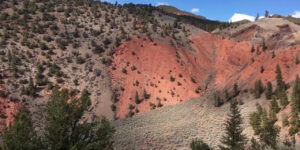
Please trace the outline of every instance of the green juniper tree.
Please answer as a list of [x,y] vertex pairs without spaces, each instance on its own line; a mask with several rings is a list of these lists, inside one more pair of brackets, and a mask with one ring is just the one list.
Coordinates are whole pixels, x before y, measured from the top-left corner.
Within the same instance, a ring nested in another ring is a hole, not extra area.
[[242,150],[244,149],[244,145],[246,141],[246,139],[245,135],[242,134],[243,130],[242,126],[241,126],[243,122],[242,117],[240,111],[238,107],[238,102],[236,101],[232,101],[230,104],[230,112],[228,115],[228,119],[225,123],[225,136],[223,136],[221,140],[222,144],[222,145],[218,146],[223,150]]
[[15,117],[14,123],[9,125],[10,126],[6,128],[1,131],[1,135],[2,139],[1,144],[1,149],[4,150],[29,150],[42,149],[41,139],[38,137],[36,131],[34,130],[32,121],[29,115],[28,110],[27,112],[23,107]]
[[53,150],[60,150],[83,149],[112,149],[112,144],[111,140],[112,134],[114,130],[106,119],[101,119],[100,122],[92,123],[80,123],[85,111],[87,111],[90,107],[91,103],[88,91],[84,90],[81,94],[81,98],[71,97],[69,95],[69,91],[65,89],[61,90],[57,87],[53,91],[52,99],[47,105],[47,113],[46,118],[47,122],[45,130],[46,130],[45,137],[48,147]]
[[267,82],[267,87],[266,85],[265,94],[267,100],[268,98],[268,100],[272,98],[273,91],[272,84],[271,82]]
[[74,94],[65,89],[59,90],[59,87],[55,86],[51,100],[47,103],[46,112],[46,121],[45,128],[41,135],[37,136],[28,113],[28,112],[22,110],[16,115],[14,123],[7,128],[4,129],[1,133],[2,139],[1,144],[1,148],[5,150],[81,150],[86,150],[103,149],[108,150],[113,149],[112,145],[113,143],[111,139],[115,130],[110,124],[108,120],[104,118],[89,123],[83,120],[84,112],[90,109],[91,102],[90,99],[90,95],[85,89],[81,94],[81,98],[76,98],[76,93]]

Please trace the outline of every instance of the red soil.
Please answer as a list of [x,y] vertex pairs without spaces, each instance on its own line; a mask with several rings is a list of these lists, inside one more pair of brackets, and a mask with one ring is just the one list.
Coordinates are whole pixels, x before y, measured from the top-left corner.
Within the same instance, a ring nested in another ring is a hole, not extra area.
[[[122,87],[126,90],[120,93],[120,100],[117,105],[117,117],[125,117],[129,110],[129,104],[135,105],[135,96],[137,91],[140,98],[143,98],[143,90],[146,89],[147,93],[151,94],[150,99],[141,101],[143,102],[136,106],[140,112],[145,112],[150,110],[149,102],[157,104],[157,98],[161,99],[161,102],[164,106],[172,104],[176,104],[194,97],[200,96],[194,90],[200,85],[200,81],[196,79],[204,79],[207,73],[204,71],[210,69],[211,61],[208,52],[204,51],[193,56],[183,49],[177,50],[177,58],[176,55],[176,50],[169,43],[165,42],[155,41],[156,45],[148,40],[142,41],[144,40],[136,38],[131,41],[127,42],[120,46],[114,56],[113,63],[116,67],[116,70],[111,70],[112,83],[114,87],[118,88]],[[126,68],[127,74],[122,73],[122,68]],[[191,77],[195,78],[197,83],[191,82]],[[175,78],[174,82],[170,82],[170,76]],[[131,69],[132,66],[136,66],[137,70],[133,71]],[[139,82],[139,86],[133,85],[137,81]],[[198,65],[204,63],[203,67]],[[182,83],[179,87],[178,82]],[[130,63],[127,67],[127,61]],[[174,94],[172,97],[172,90]],[[133,51],[135,55],[132,54]],[[181,74],[181,79],[179,76]]]
[[[18,104],[16,103],[10,102],[10,100],[6,98],[1,98],[0,96],[0,116],[1,114],[0,121],[0,130],[1,130],[5,127],[9,126],[10,123],[14,120],[14,116],[18,111]],[[0,86],[0,91],[5,91],[1,88]]]
[[[232,89],[234,83],[238,83],[239,87],[243,89],[253,88],[253,84],[257,79],[261,79],[265,83],[268,81],[274,81],[276,74],[276,65],[279,64],[281,68],[284,80],[288,82],[295,79],[296,74],[300,74],[300,66],[295,64],[295,57],[300,51],[300,46],[294,46],[283,49],[279,49],[275,51],[276,57],[272,59],[272,53],[269,51],[263,52],[259,55],[250,52],[252,44],[248,41],[238,42],[234,40],[224,39],[222,37],[205,33],[199,33],[201,35],[189,38],[195,43],[192,45],[195,51],[191,52],[181,48],[177,50],[168,43],[159,41],[154,41],[157,45],[149,41],[136,38],[121,45],[114,56],[113,62],[113,66],[116,66],[116,70],[111,69],[112,85],[119,89],[122,87],[126,90],[124,91],[119,90],[121,95],[117,104],[117,117],[125,117],[129,110],[129,104],[134,105],[138,108],[139,112],[145,112],[150,111],[149,101],[157,105],[157,97],[161,99],[161,103],[165,106],[179,103],[194,97],[200,97],[195,93],[195,89],[200,85],[202,90],[200,93],[204,92],[208,84],[212,83],[216,86],[216,90],[223,91],[224,89]],[[135,104],[135,96],[136,90],[139,94],[139,98],[143,98],[143,92],[144,88],[152,97],[148,100],[143,100],[141,104]],[[132,72],[131,68],[134,64],[138,70]],[[175,78],[175,82],[170,81],[171,74]],[[196,84],[191,81],[191,77],[195,78],[197,82]],[[127,74],[122,73],[122,68],[126,68]],[[259,72],[262,65],[264,68],[264,73]],[[139,82],[139,86],[134,85],[137,79]],[[178,77],[180,73],[184,76],[182,78]],[[177,86],[178,81],[183,85]],[[175,93],[173,97],[171,91]],[[135,51],[135,55],[131,54]],[[129,64],[127,67],[127,60]],[[208,80],[214,78],[214,80]]]

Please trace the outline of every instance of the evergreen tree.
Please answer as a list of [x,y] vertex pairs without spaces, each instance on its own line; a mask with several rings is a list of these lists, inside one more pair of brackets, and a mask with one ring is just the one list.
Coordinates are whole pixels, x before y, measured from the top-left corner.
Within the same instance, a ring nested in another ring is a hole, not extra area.
[[14,123],[9,125],[9,127],[4,129],[1,132],[2,141],[1,142],[1,149],[4,150],[29,150],[42,149],[41,139],[37,137],[36,131],[34,130],[32,122],[28,112],[23,108],[22,108],[15,117]]
[[277,85],[276,94],[278,99],[279,97],[281,106],[285,108],[289,103],[288,98],[286,92],[286,85],[283,80],[280,67],[277,63],[276,70],[276,77]]
[[270,115],[268,118],[267,112],[268,111],[264,110],[261,119],[261,128],[259,136],[261,141],[264,143],[264,147],[266,147],[268,146],[274,149],[277,149],[277,138],[280,130],[279,129],[277,126],[274,126],[275,122],[275,121]]
[[45,130],[45,139],[48,147],[52,150],[60,150],[83,149],[112,149],[112,145],[111,138],[114,131],[107,120],[103,118],[98,122],[87,123],[87,122],[80,123],[85,111],[89,110],[91,103],[89,93],[85,90],[81,93],[81,97],[77,99],[75,95],[70,97],[69,91],[65,89],[61,90],[57,87],[54,88],[51,100],[47,105],[47,111],[46,120],[47,122]]
[[297,75],[295,83],[293,90],[292,97],[292,106],[291,115],[291,119],[290,124],[291,122],[291,127],[289,129],[289,134],[292,135],[293,135],[299,132],[300,126],[299,109],[300,111],[299,107],[300,95],[300,80],[298,75]]
[[234,97],[238,96],[240,91],[239,92],[238,85],[237,83],[234,84],[233,93],[233,97]]
[[262,49],[263,51],[267,50],[268,47],[266,46],[265,41],[264,39],[261,46],[262,46]]
[[255,82],[254,93],[255,98],[260,98],[260,97],[263,92],[263,85],[261,80],[258,80]]
[[280,66],[277,64],[276,69],[276,74],[277,88],[277,92],[279,92],[283,90],[285,90],[285,84],[282,77]]
[[300,110],[300,80],[298,75],[297,74],[295,84],[294,86],[292,95],[293,103],[295,105],[295,109],[297,110],[298,113]]
[[280,109],[276,100],[276,98],[273,98],[271,102],[271,110],[276,113],[277,113],[281,110]]
[[255,19],[255,21],[258,21],[260,16],[259,17],[259,13],[257,13],[257,15]]
[[261,106],[262,105],[256,104],[257,112],[254,112],[250,114],[249,120],[250,124],[252,127],[254,131],[254,134],[257,135],[260,133],[261,128],[260,124],[261,126],[261,115],[263,110]]
[[265,12],[265,17],[268,18],[269,16],[269,11],[267,9]]
[[276,149],[277,147],[277,138],[280,130],[279,127],[278,127],[274,125],[277,120],[277,118],[276,113],[271,110],[273,109],[270,109],[269,115],[265,109],[264,109],[259,105],[257,105],[257,112],[254,112],[250,114],[250,124],[255,132],[255,135],[259,135],[260,140],[262,144],[262,147],[271,147],[272,149]]
[[267,82],[267,84],[265,92],[266,99],[271,99],[272,97],[273,92],[272,94],[273,91],[271,82]]
[[230,105],[230,112],[228,115],[228,119],[225,123],[225,137],[224,135],[221,141],[223,145],[220,146],[220,149],[225,150],[242,150],[244,149],[244,145],[246,141],[246,139],[245,135],[242,134],[243,131],[242,124],[243,123],[242,118],[240,111],[238,107],[238,102],[236,101],[232,101]]
[[280,91],[279,95],[280,99],[280,104],[284,109],[289,103],[288,98],[286,92],[284,91]]

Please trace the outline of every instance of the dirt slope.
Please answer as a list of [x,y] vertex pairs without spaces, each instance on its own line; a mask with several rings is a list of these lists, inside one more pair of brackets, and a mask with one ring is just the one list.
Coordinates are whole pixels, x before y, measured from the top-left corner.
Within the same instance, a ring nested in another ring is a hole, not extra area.
[[[153,149],[168,149],[189,150],[189,144],[193,139],[198,138],[202,139],[212,147],[216,148],[224,132],[222,125],[226,118],[229,107],[228,104],[219,108],[214,107],[210,98],[206,98],[209,94],[208,92],[207,94],[198,99],[193,99],[180,104],[165,107],[140,115],[129,118],[117,120],[113,122],[117,131],[114,137],[115,143],[114,145],[116,149],[124,150],[133,149],[145,150],[150,148]],[[268,102],[261,99],[255,99],[251,98],[244,98],[245,104],[240,106],[241,108],[244,119],[244,133],[248,136],[252,135],[253,133],[252,129],[248,121],[248,113],[255,111],[255,105],[257,102],[263,105],[268,105]]]
[[[194,97],[200,97],[201,89],[198,93],[194,92],[206,77],[212,64],[210,57],[209,51],[202,51],[193,55],[182,48],[177,50],[166,41],[157,41],[151,42],[148,40],[143,40],[137,38],[123,44],[118,50],[114,56],[112,68],[111,70],[112,84],[119,89],[123,88],[125,91],[119,90],[121,95],[117,107],[117,117],[125,117],[129,110],[128,108],[129,104],[135,105],[135,98],[136,92],[138,92],[139,98],[144,100],[135,107],[141,112],[145,112],[150,110],[149,102],[156,104],[160,101],[164,105],[176,104]],[[147,94],[151,95],[149,99],[143,98],[143,92],[145,88]],[[125,68],[128,73],[121,73]],[[196,79],[193,82],[191,78]],[[136,70],[131,68],[134,66]],[[174,78],[174,80],[169,79]]]
[[[157,105],[159,100],[164,105],[176,104],[198,96],[210,85],[215,86],[216,91],[223,91],[226,89],[231,89],[236,82],[241,89],[249,89],[253,88],[254,82],[260,78],[265,84],[268,81],[274,81],[276,73],[275,74],[276,65],[279,64],[282,70],[284,80],[288,82],[294,80],[296,75],[300,73],[300,67],[295,62],[297,56],[300,51],[300,46],[298,45],[280,48],[275,50],[268,49],[264,51],[256,52],[258,51],[251,52],[252,41],[238,41],[217,35],[202,32],[195,36],[191,36],[193,50],[189,51],[182,48],[176,49],[166,41],[157,41],[151,42],[148,40],[143,40],[137,38],[127,42],[118,48],[117,52],[114,56],[111,72],[113,86],[124,91],[119,90],[120,94],[119,101],[117,104],[117,117],[125,117],[130,110],[129,103],[136,106],[140,113],[150,111],[149,101]],[[135,104],[135,96],[137,91],[140,98],[143,97],[144,88],[151,97],[149,100],[145,100],[140,104]],[[199,86],[203,90],[199,93],[194,92]],[[255,49],[260,48],[261,50],[261,45],[254,45]],[[191,76],[195,79],[196,83],[191,82]],[[175,81],[170,81],[171,76],[175,78]],[[121,73],[125,69],[128,73]],[[132,71],[133,66],[137,69]],[[183,77],[178,77],[180,73]],[[266,43],[271,46],[272,43]],[[263,67],[263,72],[260,71]],[[138,85],[135,84],[138,80]],[[172,90],[174,95],[172,97]]]

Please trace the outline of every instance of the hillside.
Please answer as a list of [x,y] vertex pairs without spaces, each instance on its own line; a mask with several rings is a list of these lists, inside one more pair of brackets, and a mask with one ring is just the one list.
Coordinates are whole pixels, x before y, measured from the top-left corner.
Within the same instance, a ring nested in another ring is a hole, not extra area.
[[[228,23],[210,20],[203,17],[190,14],[170,6],[159,6],[127,4],[122,5],[90,0],[77,0],[73,1],[63,0],[48,1],[44,0],[13,0],[0,2],[0,127],[3,128],[9,125],[20,108],[26,107],[35,122],[34,127],[40,132],[45,124],[45,114],[46,105],[51,99],[53,90],[56,85],[68,89],[75,95],[86,89],[91,95],[91,107],[80,120],[84,122],[94,122],[99,116],[104,116],[110,119],[116,128],[114,139],[116,149],[187,149],[190,141],[197,136],[215,148],[224,132],[222,126],[228,110],[229,102],[234,99],[241,99],[245,102],[241,107],[244,120],[245,133],[249,138],[253,136],[253,131],[248,121],[249,114],[254,111],[256,101],[266,108],[271,104],[264,96],[259,99],[253,98],[254,88],[258,80],[262,80],[263,90],[269,81],[275,90],[278,84],[276,70],[277,64],[281,69],[283,81],[287,83],[285,91],[290,103],[292,90],[296,77],[300,72],[299,60],[300,46],[300,27],[296,18],[288,17],[270,17],[251,22]],[[291,114],[291,103],[277,114],[278,120],[276,124],[281,124],[283,114]],[[289,126],[282,129],[279,137],[281,144],[287,134]],[[216,95],[223,101],[215,107]],[[299,137],[296,142],[299,147]]]

